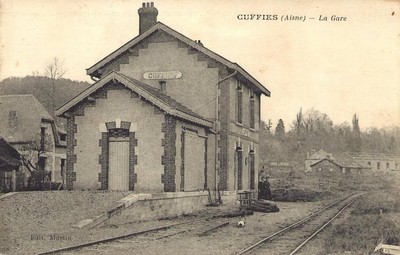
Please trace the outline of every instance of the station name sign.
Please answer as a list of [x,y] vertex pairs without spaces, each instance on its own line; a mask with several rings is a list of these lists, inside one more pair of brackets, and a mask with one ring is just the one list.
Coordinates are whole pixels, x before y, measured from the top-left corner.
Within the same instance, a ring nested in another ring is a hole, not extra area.
[[178,79],[182,77],[182,73],[179,71],[158,71],[156,72],[146,72],[143,74],[143,78],[148,80],[152,80],[169,79]]

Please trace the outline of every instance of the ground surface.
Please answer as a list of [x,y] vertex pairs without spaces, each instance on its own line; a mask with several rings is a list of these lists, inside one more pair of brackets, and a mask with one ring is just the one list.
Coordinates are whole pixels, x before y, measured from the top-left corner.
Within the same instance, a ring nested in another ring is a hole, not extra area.
[[36,236],[57,234],[62,235],[75,231],[71,226],[80,220],[93,217],[102,213],[113,206],[116,201],[124,197],[128,193],[118,192],[92,192],[70,191],[46,191],[44,192],[20,192],[4,198],[0,200],[0,252],[14,251],[12,253],[26,252],[32,244],[34,248],[38,242],[34,240]]
[[[73,192],[60,191],[56,192],[36,192],[18,193],[0,200],[1,205],[0,210],[1,224],[2,228],[0,233],[0,253],[13,254],[33,254],[59,248],[147,229],[180,221],[187,221],[195,217],[182,217],[177,219],[157,221],[159,220],[139,222],[116,226],[101,227],[93,229],[75,229],[70,226],[82,219],[88,218],[100,214],[112,206],[114,201],[118,200],[127,194],[115,192],[95,193],[75,191]],[[295,221],[328,203],[328,200],[313,202],[278,202],[277,204],[280,209],[279,213],[257,213],[246,218],[246,226],[242,228],[236,228],[237,218],[231,220],[230,225],[206,237],[175,237],[182,238],[180,247],[168,247],[168,238],[162,244],[148,247],[141,247],[141,254],[191,254],[194,250],[196,254],[231,254],[260,239],[267,233],[273,232]],[[237,205],[232,205],[206,209],[216,212],[228,211],[237,209]],[[198,216],[204,216],[207,212],[198,212]],[[52,240],[54,235],[60,240]]]
[[[0,253],[11,254],[33,254],[87,242],[139,231],[183,221],[192,220],[210,213],[229,211],[237,209],[237,205],[214,207],[208,207],[203,211],[189,217],[181,217],[176,219],[144,221],[120,225],[114,225],[92,229],[77,229],[70,226],[80,220],[90,218],[103,213],[114,205],[116,201],[128,194],[119,192],[56,191],[52,192],[29,192],[19,193],[0,199]],[[365,196],[348,209],[345,214],[302,250],[301,254],[373,254],[373,248],[388,235],[400,237],[400,175],[398,176],[389,176],[390,183],[382,183],[377,181],[375,185],[365,182],[361,190],[365,191],[365,187],[369,188],[369,194]],[[234,254],[270,234],[292,223],[331,202],[334,198],[325,196],[322,200],[311,202],[276,202],[281,211],[277,213],[256,213],[246,218],[246,224],[244,228],[236,228],[237,218],[231,219],[229,225],[205,237],[200,237],[193,235],[179,235],[171,237],[178,241],[179,245],[166,239],[153,243],[156,245],[137,245],[137,250],[142,254]],[[335,190],[333,193],[339,196],[355,191],[354,184],[351,190],[344,192]],[[86,254],[98,254],[98,251],[93,251]],[[131,254],[132,250],[128,250],[125,254]]]
[[374,252],[375,247],[380,243],[385,241],[389,236],[400,238],[400,173],[387,176],[390,181],[383,189],[377,189],[375,185],[370,185],[369,193],[363,196],[357,201],[326,229],[309,243],[299,254],[304,255],[316,254],[317,255],[331,254],[338,255],[352,255],[381,254],[378,252]]

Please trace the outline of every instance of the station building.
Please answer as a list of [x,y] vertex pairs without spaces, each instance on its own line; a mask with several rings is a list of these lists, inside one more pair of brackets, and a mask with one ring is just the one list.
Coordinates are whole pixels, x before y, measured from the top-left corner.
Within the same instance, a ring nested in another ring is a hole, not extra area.
[[94,80],[94,84],[58,109],[57,114],[68,119],[67,130],[67,160],[66,165],[67,189],[129,190],[139,193],[146,193],[213,190],[229,191],[235,193],[240,190],[255,190],[258,181],[260,102],[261,95],[270,96],[270,91],[241,67],[206,48],[200,41],[190,39],[157,20],[158,11],[152,3],[143,4],[139,11],[139,35],[120,47],[87,70],[87,74]]

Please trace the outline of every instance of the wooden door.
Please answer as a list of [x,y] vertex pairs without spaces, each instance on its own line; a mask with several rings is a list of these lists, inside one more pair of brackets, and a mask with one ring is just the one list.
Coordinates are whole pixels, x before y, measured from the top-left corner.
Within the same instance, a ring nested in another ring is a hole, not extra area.
[[109,157],[108,190],[129,190],[129,139],[123,138],[110,138],[109,145]]
[[199,137],[196,132],[194,132],[187,130],[185,134],[184,159],[184,191],[204,190],[205,176],[204,177],[205,165],[205,141],[203,137]]

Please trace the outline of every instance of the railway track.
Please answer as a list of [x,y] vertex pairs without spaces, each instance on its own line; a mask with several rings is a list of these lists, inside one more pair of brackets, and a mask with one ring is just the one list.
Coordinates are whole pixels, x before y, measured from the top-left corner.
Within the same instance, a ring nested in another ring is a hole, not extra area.
[[[197,237],[207,235],[218,228],[229,224],[229,220],[210,217],[175,223],[111,238],[99,240],[74,246],[54,250],[38,254],[42,255],[55,254],[85,254],[89,255],[94,254],[132,254],[132,251],[139,251],[147,247],[166,240],[173,243],[178,240],[184,235],[186,237],[190,236]],[[260,241],[239,252],[238,255],[245,254],[294,254],[300,250],[304,245],[316,235],[359,197],[364,194],[353,194],[346,197],[339,199],[325,207],[290,225],[266,237]]]
[[256,254],[283,255],[281,254],[289,255],[293,255],[299,252],[302,247],[306,244],[326,227],[348,207],[361,196],[365,194],[353,194],[351,195],[336,201],[299,221],[284,228],[268,236],[256,243],[237,253],[237,255],[248,254]]
[[141,247],[145,247],[153,242],[182,235],[204,236],[216,230],[217,228],[225,226],[229,224],[229,220],[218,218],[207,217],[205,218],[171,224],[125,235],[96,241],[68,247],[37,254],[38,255],[61,254],[67,255],[70,254],[97,254],[131,254],[133,250],[140,250]]

